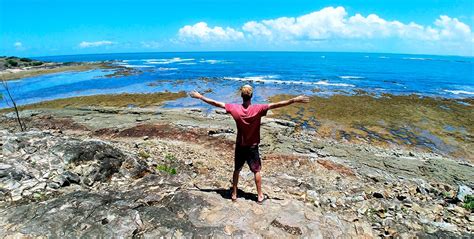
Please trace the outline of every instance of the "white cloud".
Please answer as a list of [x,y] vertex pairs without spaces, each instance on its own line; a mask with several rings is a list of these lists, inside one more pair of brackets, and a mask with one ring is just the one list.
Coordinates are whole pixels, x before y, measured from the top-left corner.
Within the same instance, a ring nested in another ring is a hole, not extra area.
[[241,32],[229,27],[224,28],[217,26],[212,28],[208,26],[206,22],[200,22],[193,25],[187,25],[179,29],[178,36],[179,34],[179,39],[186,41],[190,41],[205,42],[218,40],[219,41],[232,41],[239,40],[244,38],[244,34]]
[[248,32],[253,35],[271,36],[272,35],[272,31],[265,26],[264,24],[256,22],[257,21],[251,21],[246,23],[245,23],[242,28],[244,31]]
[[80,48],[87,48],[94,47],[105,46],[114,45],[115,43],[115,42],[103,40],[104,41],[100,41],[92,42],[82,41],[79,45]]
[[193,25],[187,25],[179,29],[178,35],[181,40],[191,40],[203,42],[211,42],[215,44],[222,42],[236,41],[252,45],[256,40],[260,43],[265,42],[275,45],[284,45],[305,44],[322,45],[314,41],[341,40],[363,45],[361,40],[375,40],[384,39],[399,40],[413,46],[420,45],[426,43],[435,46],[440,44],[449,45],[454,53],[469,50],[469,46],[474,40],[474,35],[468,25],[455,18],[443,15],[436,19],[432,25],[423,25],[413,22],[405,23],[395,20],[387,20],[375,14],[370,14],[366,16],[357,13],[350,16],[344,7],[327,7],[320,10],[296,17],[285,17],[256,21],[249,21],[243,24],[240,29],[236,29],[228,27],[224,28],[219,26],[210,27],[204,22],[200,22]]
[[439,40],[466,40],[470,41],[472,34],[470,27],[457,19],[446,16],[441,16],[434,22],[434,26],[423,26],[413,22],[406,24],[396,20],[392,21],[386,20],[375,14],[371,14],[365,17],[360,14],[349,16],[344,7],[328,7],[311,13],[297,17],[284,17],[260,21],[261,22],[252,21],[245,23],[242,28],[246,33],[252,36],[274,39],[312,40],[331,39],[368,39],[391,38],[409,39],[434,41]]
[[18,49],[23,49],[23,43],[21,42],[15,42],[14,45],[15,48]]
[[438,38],[443,39],[466,39],[471,38],[472,40],[472,33],[470,27],[464,23],[459,21],[457,18],[450,18],[449,16],[443,15],[436,20],[434,24],[438,27],[437,31],[435,30],[436,33]]

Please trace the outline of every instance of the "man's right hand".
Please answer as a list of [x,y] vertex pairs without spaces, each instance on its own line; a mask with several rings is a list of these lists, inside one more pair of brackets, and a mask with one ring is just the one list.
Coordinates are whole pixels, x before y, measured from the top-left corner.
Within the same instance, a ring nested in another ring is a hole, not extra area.
[[301,96],[298,96],[294,98],[293,99],[294,102],[297,103],[308,103],[310,99],[309,97],[304,95],[299,95]]
[[201,99],[203,96],[199,93],[196,91],[191,91],[189,94],[189,96],[193,97],[191,98]]

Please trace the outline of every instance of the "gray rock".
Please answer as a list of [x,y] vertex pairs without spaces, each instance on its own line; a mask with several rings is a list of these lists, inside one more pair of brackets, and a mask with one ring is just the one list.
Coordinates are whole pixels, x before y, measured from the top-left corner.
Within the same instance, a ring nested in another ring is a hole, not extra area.
[[13,166],[11,165],[0,163],[0,172],[10,168]]
[[62,186],[58,183],[56,182],[51,182],[47,184],[47,188],[48,187],[52,189],[58,189]]
[[2,182],[2,188],[3,188],[10,191],[16,189],[20,187],[21,185],[18,181],[11,179],[7,179],[6,181]]
[[150,173],[150,171],[145,161],[140,159],[133,158],[127,157],[123,162],[119,170],[122,175],[129,178],[140,178],[149,173]]
[[307,199],[312,200],[310,201],[314,201],[319,200],[319,196],[317,192],[313,190],[307,190],[306,193]]
[[68,171],[66,171],[61,175],[65,177],[65,178],[70,184],[75,183],[80,183],[80,176],[75,173]]
[[474,191],[469,187],[465,185],[459,185],[458,187],[458,191],[456,197],[459,201],[464,202],[466,196],[469,195],[474,195]]
[[[27,118],[41,114],[43,112],[36,110],[22,110],[24,111],[20,111],[19,114],[20,118]],[[11,112],[4,115],[4,116],[11,119],[16,119],[17,117],[16,113],[15,112]]]
[[60,186],[58,187],[68,186],[70,183],[69,182],[64,175],[56,175],[52,180],[52,182],[57,184],[58,185]]
[[276,119],[273,121],[277,124],[288,127],[295,127],[296,125],[296,123],[292,121],[283,120],[277,119]]
[[64,164],[76,167],[80,165],[85,166],[81,173],[83,179],[88,178],[86,185],[87,184],[92,184],[96,181],[108,181],[113,174],[118,172],[122,164],[125,159],[125,155],[119,150],[109,144],[99,140],[89,140],[85,141],[73,140],[69,140],[62,144],[58,144],[52,148],[52,152],[62,158]]

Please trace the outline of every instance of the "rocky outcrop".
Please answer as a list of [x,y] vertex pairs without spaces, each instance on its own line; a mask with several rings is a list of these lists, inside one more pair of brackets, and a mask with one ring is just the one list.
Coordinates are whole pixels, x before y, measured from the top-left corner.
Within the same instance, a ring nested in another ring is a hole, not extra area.
[[[461,200],[472,194],[473,180],[472,165],[429,153],[346,144],[315,138],[311,133],[298,131],[293,125],[271,120],[264,122],[262,130],[263,189],[269,198],[263,205],[256,204],[255,188],[252,173],[246,168],[241,172],[239,199],[234,203],[230,200],[229,189],[233,162],[231,141],[235,136],[224,116],[215,114],[190,119],[175,112],[165,112],[155,116],[149,114],[149,122],[137,124],[135,118],[141,114],[94,115],[93,119],[108,118],[124,128],[103,128],[81,131],[40,130],[18,133],[0,131],[2,150],[0,156],[0,237],[36,236],[69,238],[86,237],[181,237],[322,238],[343,237],[366,238],[377,237],[472,238],[474,216]],[[206,117],[210,117],[217,123],[208,129]],[[80,111],[77,121],[90,116]],[[83,129],[94,128],[92,123]],[[39,115],[44,126],[44,115]],[[168,119],[178,119],[171,124]]]
[[57,189],[74,184],[79,184],[89,188],[96,182],[105,183],[109,182],[112,176],[117,175],[121,177],[135,177],[147,171],[146,167],[143,162],[137,161],[109,143],[99,140],[84,139],[84,140],[66,137],[61,137],[59,133],[50,132],[33,131],[23,133],[13,134],[3,133],[2,159],[0,165],[0,181],[2,185],[3,200],[18,201],[27,196],[39,197],[52,193],[47,189]]
[[[227,189],[201,188],[193,185],[201,181],[195,172],[199,169],[192,167],[193,163],[201,166],[200,159],[193,162],[167,162],[169,166],[179,170],[177,175],[161,170],[157,170],[156,163],[144,156],[126,154],[118,146],[99,140],[70,138],[54,132],[33,132],[11,134],[2,131],[4,141],[0,171],[2,189],[1,236],[39,236],[69,238],[100,236],[105,237],[236,237],[281,237],[305,235],[311,237],[352,234],[371,235],[370,225],[362,222],[355,223],[342,221],[333,213],[325,214],[322,210],[302,201],[291,199],[273,199],[261,206],[255,203],[252,197],[244,196],[235,203],[230,202]],[[179,160],[166,154],[162,161]]]

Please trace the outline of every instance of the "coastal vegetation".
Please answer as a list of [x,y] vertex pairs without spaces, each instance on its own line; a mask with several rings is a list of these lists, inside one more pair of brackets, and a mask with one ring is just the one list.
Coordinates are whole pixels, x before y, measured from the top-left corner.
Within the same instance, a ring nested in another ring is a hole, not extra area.
[[465,208],[471,211],[474,211],[474,195],[466,195],[464,201],[464,208]]
[[25,67],[40,66],[44,64],[44,62],[27,58],[23,58],[11,56],[9,57],[2,56],[1,58],[0,56],[0,70],[8,69],[13,68]]

